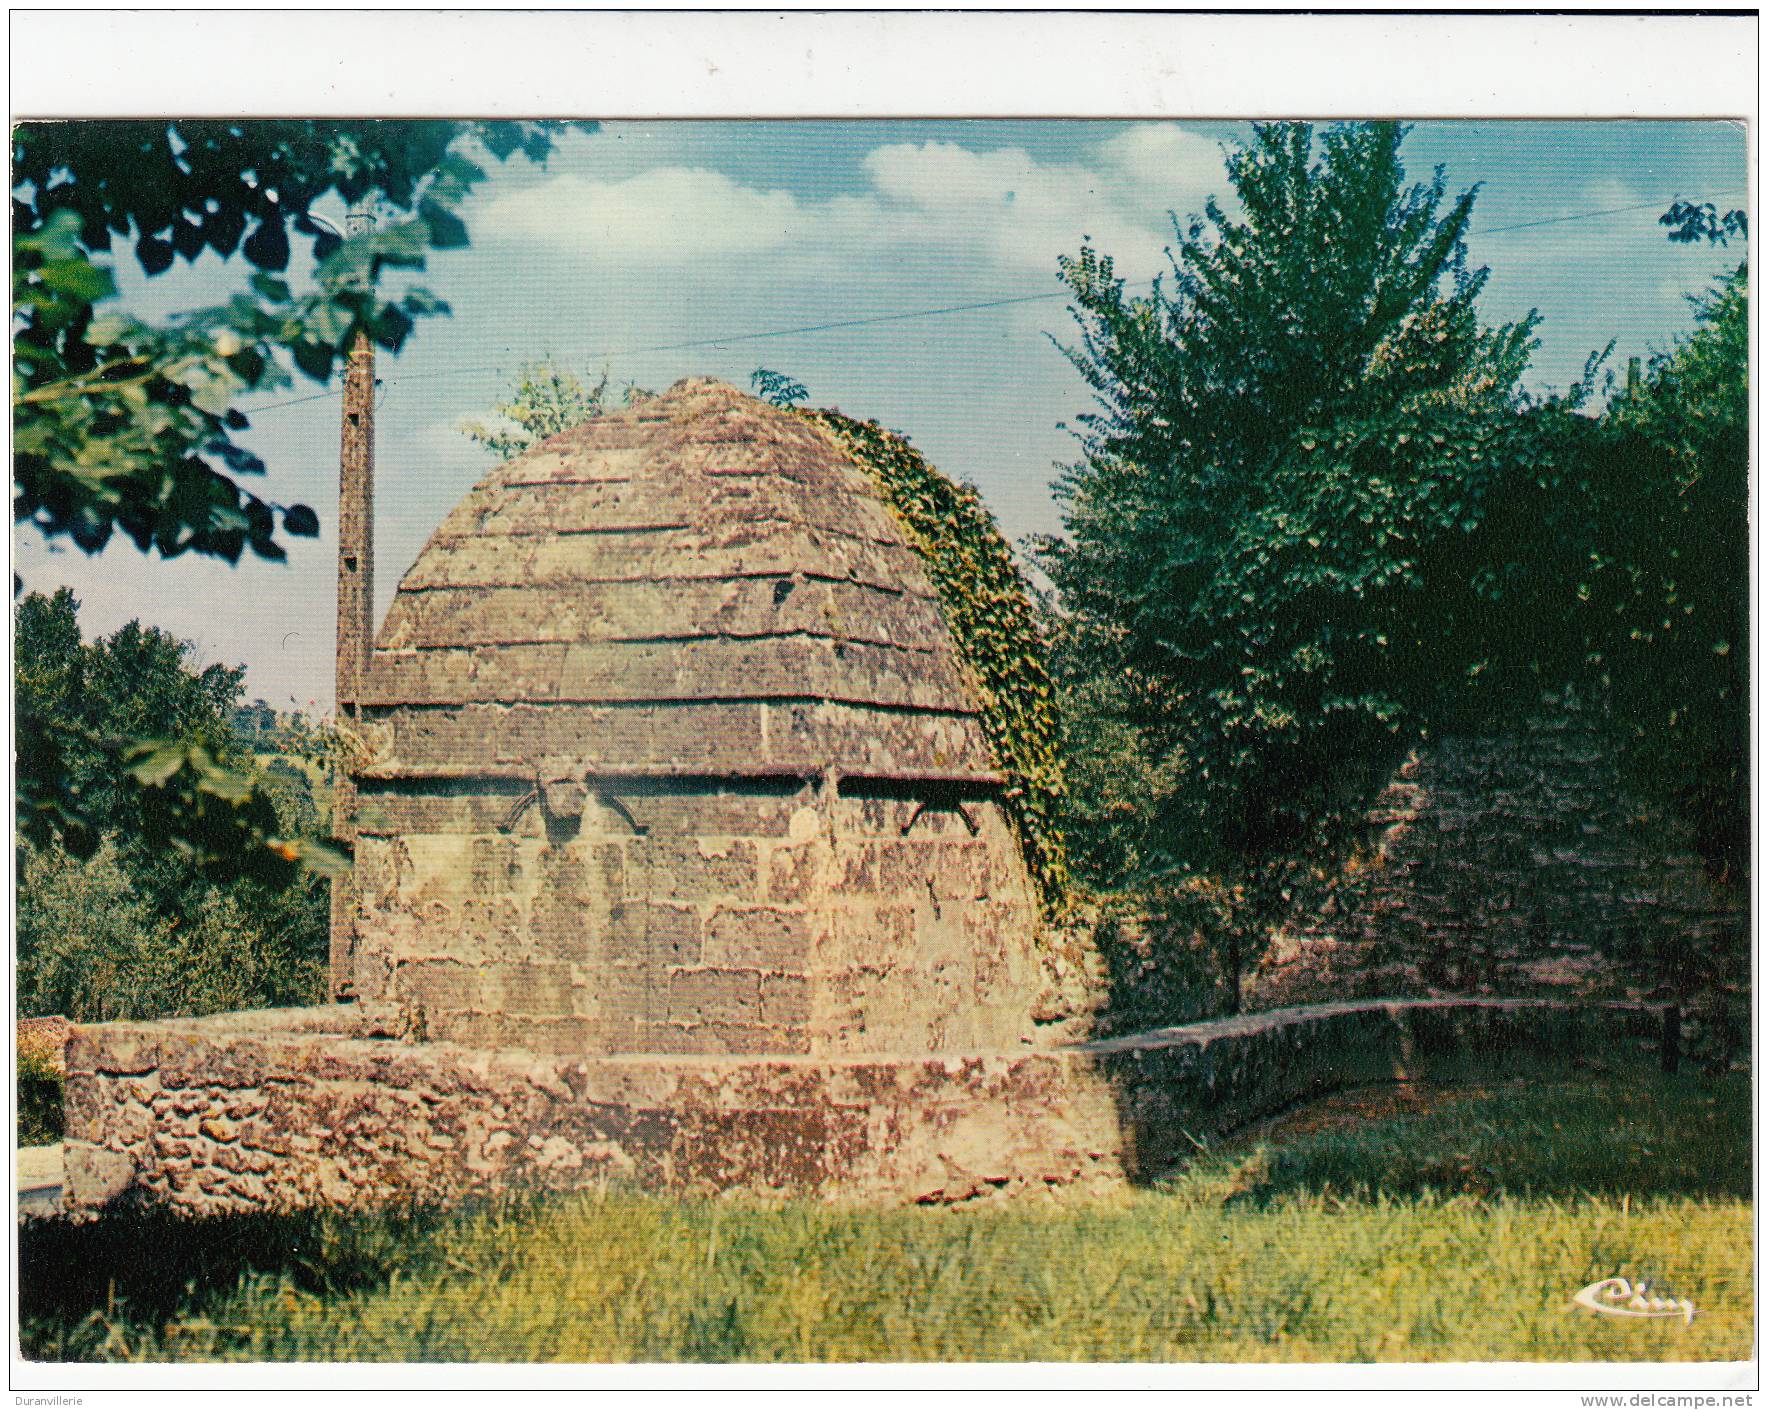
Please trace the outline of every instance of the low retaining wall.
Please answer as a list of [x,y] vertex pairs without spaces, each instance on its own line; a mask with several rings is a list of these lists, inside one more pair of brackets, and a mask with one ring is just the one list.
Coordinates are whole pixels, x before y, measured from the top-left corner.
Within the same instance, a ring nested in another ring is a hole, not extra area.
[[197,1020],[78,1027],[68,1051],[66,1181],[69,1208],[90,1211],[125,1202],[163,1205],[194,1214],[454,1200],[517,1190],[565,1190],[612,1179],[655,1190],[784,1192],[891,1202],[953,1203],[1000,1192],[1111,1187],[1158,1173],[1202,1139],[1334,1088],[1380,1080],[1525,1072],[1576,1055],[1642,1065],[1675,1039],[1676,1015],[1648,1006],[1453,999],[1335,1004],[1284,1010],[1053,1050],[906,1058],[608,1056],[574,1059],[402,1040],[395,1027],[353,1007],[274,1011]]

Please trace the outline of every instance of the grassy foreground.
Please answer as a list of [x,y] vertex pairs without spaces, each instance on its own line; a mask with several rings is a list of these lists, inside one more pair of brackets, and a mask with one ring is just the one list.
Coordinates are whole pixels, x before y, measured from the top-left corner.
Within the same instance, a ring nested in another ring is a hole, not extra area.
[[[35,1231],[21,1241],[22,1349],[30,1359],[451,1360],[1708,1360],[1750,1356],[1753,1314],[1749,1083],[1737,1076],[1348,1093],[1209,1151],[1172,1179],[1106,1203],[1024,1204],[994,1211],[862,1210],[801,1202],[673,1201],[611,1191],[522,1208],[362,1219],[323,1217],[166,1226],[145,1220]],[[1610,1318],[1573,1305],[1574,1292],[1608,1275],[1647,1278],[1698,1308],[1694,1322]]]

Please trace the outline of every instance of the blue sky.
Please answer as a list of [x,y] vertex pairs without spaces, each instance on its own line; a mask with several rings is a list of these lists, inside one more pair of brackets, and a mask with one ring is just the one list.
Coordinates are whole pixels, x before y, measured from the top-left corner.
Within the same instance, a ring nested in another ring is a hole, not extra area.
[[[453,317],[427,321],[398,359],[383,358],[378,428],[377,568],[380,611],[434,526],[491,463],[457,428],[495,403],[521,360],[546,354],[586,372],[658,388],[695,373],[745,384],[757,365],[784,370],[807,385],[812,400],[904,430],[946,474],[975,482],[1012,539],[1061,527],[1049,484],[1075,448],[1060,425],[1088,409],[1087,391],[1046,335],[1069,328],[1062,299],[751,341],[736,335],[1059,291],[1055,259],[1089,235],[1133,279],[1158,273],[1171,230],[1168,212],[1190,213],[1225,188],[1221,148],[1246,130],[1240,123],[802,121],[616,123],[565,139],[544,170],[516,160],[494,173],[466,210],[472,248],[434,256],[422,282],[452,304]],[[1469,254],[1492,271],[1483,304],[1489,322],[1543,314],[1533,385],[1566,386],[1593,350],[1616,338],[1616,362],[1666,346],[1690,325],[1687,301],[1740,254],[1667,244],[1656,217],[1677,195],[1744,204],[1747,148],[1741,126],[1708,122],[1476,122],[1418,123],[1405,144],[1408,171],[1422,179],[1441,163],[1452,191],[1480,185]],[[15,566],[29,588],[74,587],[89,634],[137,617],[196,642],[200,660],[247,664],[247,696],[326,710],[331,701],[338,401],[323,398],[256,412],[247,441],[268,462],[267,497],[313,504],[328,530],[318,541],[293,543],[288,564],[153,563],[122,542],[95,557],[48,549],[31,529],[15,534]],[[149,283],[125,264],[121,297],[148,313],[219,300],[245,277],[243,268],[211,259]],[[314,384],[299,382],[266,404],[311,394]],[[638,352],[684,341],[711,346]]]

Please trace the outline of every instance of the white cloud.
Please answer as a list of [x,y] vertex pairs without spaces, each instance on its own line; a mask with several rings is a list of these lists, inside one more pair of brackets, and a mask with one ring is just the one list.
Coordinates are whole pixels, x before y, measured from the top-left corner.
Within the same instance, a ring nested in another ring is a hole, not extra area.
[[1087,164],[1041,162],[1021,148],[978,151],[951,142],[904,143],[875,147],[861,161],[868,187],[862,194],[807,201],[787,191],[748,185],[708,168],[663,165],[611,182],[563,173],[492,201],[475,224],[487,236],[572,250],[597,263],[640,269],[674,268],[721,257],[791,258],[821,264],[954,257],[1004,271],[1053,273],[1057,255],[1075,250],[1084,236],[1115,257],[1121,271],[1136,277],[1164,268],[1163,250],[1172,235],[1167,211],[1190,212],[1224,184],[1218,144],[1170,124],[1139,124],[1106,140]]
[[962,244],[982,253],[992,263],[1009,268],[1054,271],[1057,255],[1075,250],[1084,234],[1117,256],[1124,267],[1140,269],[1157,261],[1164,241],[1160,229],[1137,204],[1125,200],[1124,183],[1115,172],[1075,166],[1039,164],[1019,148],[977,153],[948,142],[879,147],[866,156],[864,167],[881,202],[909,220],[922,239]]
[[1613,176],[1581,182],[1576,202],[1579,207],[1597,210],[1614,210],[1653,201],[1654,195],[1629,182]]
[[1126,199],[1143,207],[1176,211],[1182,216],[1200,208],[1210,194],[1223,195],[1227,186],[1222,143],[1172,123],[1144,123],[1125,129],[1102,144],[1100,154],[1105,163],[1124,178]]
[[761,254],[787,246],[813,218],[789,192],[744,186],[717,171],[685,167],[655,167],[622,181],[602,182],[566,173],[493,201],[480,218],[488,235],[574,249],[612,263],[665,266],[708,257]]

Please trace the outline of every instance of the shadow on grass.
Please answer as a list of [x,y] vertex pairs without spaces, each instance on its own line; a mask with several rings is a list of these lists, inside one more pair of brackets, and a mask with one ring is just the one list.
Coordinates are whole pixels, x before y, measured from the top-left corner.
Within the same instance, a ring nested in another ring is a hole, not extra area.
[[[1218,1144],[1160,1186],[1166,1195],[1195,1202],[1200,1216],[1275,1206],[1367,1217],[1371,1204],[1459,1200],[1698,1199],[1748,1199],[1752,1190],[1749,1077],[1644,1074],[1467,1086],[1385,1086],[1338,1093]],[[85,1225],[37,1222],[20,1230],[20,1339],[25,1357],[35,1360],[208,1359],[250,1353],[255,1360],[314,1355],[313,1329],[289,1334],[276,1292],[287,1287],[330,1305],[372,1296],[392,1283],[429,1290],[461,1278],[477,1289],[503,1286],[537,1248],[558,1239],[528,1200],[463,1211],[416,1209],[186,1220],[148,1213],[122,1214]],[[617,1255],[593,1238],[570,1258],[622,1257],[629,1269],[662,1266],[700,1298],[677,1311],[686,1328],[637,1358],[726,1360],[755,1355],[751,1303],[794,1243],[792,1209],[733,1220],[720,1232],[718,1206],[691,1202],[656,1226],[644,1223]],[[976,1223],[955,1243],[949,1216],[897,1211],[842,1217],[816,1234],[822,1248],[832,1236],[861,1264],[912,1225],[936,1271],[931,1282],[956,1298],[974,1272]],[[1024,1276],[1044,1277],[1039,1251],[1073,1246],[1075,1213],[1038,1211],[1005,1224],[1030,1240]],[[1300,1283],[1272,1305],[1307,1311],[1307,1288]],[[724,1284],[706,1283],[715,1248]],[[1135,1222],[1135,1208],[1106,1220]]]
[[1175,1190],[1226,1186],[1225,1204],[1256,1207],[1295,1197],[1330,1201],[1438,1197],[1560,1199],[1590,1196],[1646,1201],[1658,1198],[1750,1198],[1753,1192],[1750,1079],[1746,1073],[1710,1077],[1650,1073],[1630,1081],[1526,1081],[1466,1087],[1377,1087],[1339,1094],[1241,1134],[1204,1155],[1168,1183]]
[[460,1211],[409,1208],[350,1214],[328,1211],[281,1215],[247,1215],[196,1219],[146,1211],[120,1212],[95,1221],[33,1220],[19,1227],[19,1310],[21,1345],[27,1360],[91,1359],[111,1327],[123,1325],[158,1327],[206,1296],[259,1277],[326,1299],[385,1286],[394,1273],[420,1273],[439,1256],[434,1235],[462,1216]]

